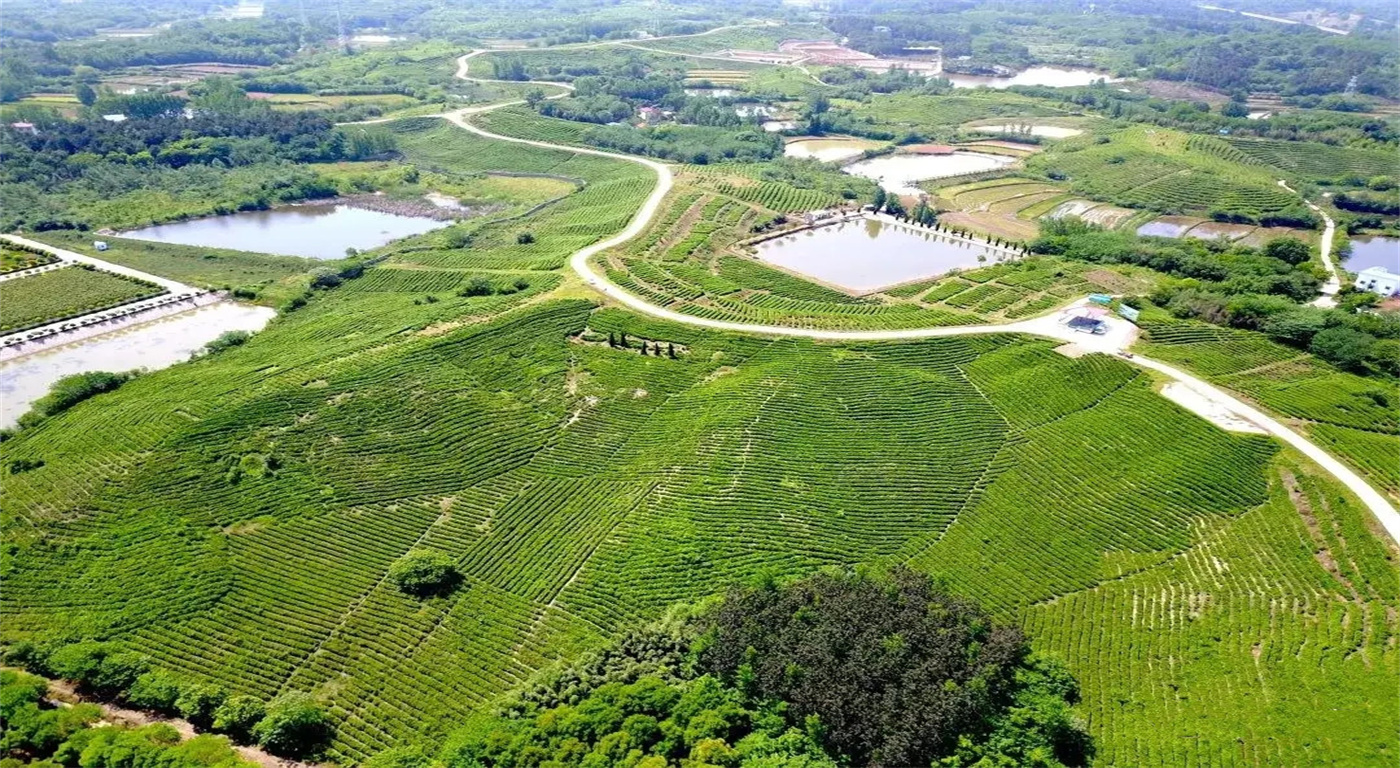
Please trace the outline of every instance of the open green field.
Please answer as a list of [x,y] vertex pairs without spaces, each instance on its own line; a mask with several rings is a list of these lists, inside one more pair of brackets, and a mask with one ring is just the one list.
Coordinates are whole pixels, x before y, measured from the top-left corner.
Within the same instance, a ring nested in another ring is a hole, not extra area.
[[[1393,684],[1400,667],[1396,558],[1350,495],[1269,438],[1228,434],[1157,396],[1147,375],[1119,359],[1056,355],[1052,343],[1009,335],[850,345],[705,333],[575,299],[559,273],[570,253],[623,227],[652,186],[650,174],[632,163],[486,141],[431,119],[396,124],[401,149],[413,164],[450,178],[503,170],[581,178],[587,186],[525,220],[480,225],[464,247],[431,235],[386,248],[388,260],[279,319],[244,345],[135,379],[0,443],[6,477],[0,639],[107,637],[143,651],[162,669],[262,698],[303,690],[329,706],[337,728],[329,758],[354,763],[394,746],[434,744],[540,669],[737,581],[856,563],[909,563],[1029,630],[1035,647],[1064,659],[1081,683],[1085,716],[1103,766],[1387,765],[1400,755]],[[876,309],[851,298],[723,255],[710,238],[782,203],[756,203],[776,181],[688,169],[655,227],[611,254],[652,286],[722,295],[733,284],[752,307]],[[1081,293],[1090,281],[1132,278],[1063,269],[1048,259],[1033,267],[995,266],[896,292],[911,315],[1005,313],[1057,290]],[[385,581],[389,567],[412,548],[449,555],[466,578],[451,596],[411,599]],[[477,277],[493,285],[490,295],[462,295]],[[642,353],[655,344],[677,348],[675,357]],[[627,347],[598,341],[626,333]]]
[[67,267],[51,271],[0,282],[0,332],[12,332],[158,295],[166,291],[153,284],[116,274],[78,267]]

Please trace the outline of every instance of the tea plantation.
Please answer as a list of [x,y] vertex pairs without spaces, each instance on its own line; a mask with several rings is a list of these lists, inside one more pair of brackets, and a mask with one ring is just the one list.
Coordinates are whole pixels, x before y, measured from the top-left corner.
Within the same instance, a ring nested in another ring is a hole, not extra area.
[[[1142,371],[1108,356],[1062,357],[1049,342],[1008,335],[849,345],[707,333],[599,306],[560,270],[572,251],[622,228],[654,183],[636,164],[486,141],[428,119],[396,123],[401,147],[419,167],[449,174],[505,169],[584,180],[581,190],[525,219],[476,224],[462,240],[440,231],[388,248],[384,262],[280,318],[245,344],[137,378],[5,440],[0,641],[113,639],[150,656],[156,667],[263,699],[304,691],[329,706],[337,726],[328,758],[354,764],[398,745],[432,745],[541,669],[736,582],[855,563],[909,564],[1029,631],[1036,648],[1064,659],[1083,687],[1081,710],[1104,766],[1383,765],[1400,758],[1395,559],[1351,496],[1271,439],[1226,433],[1159,397]],[[677,301],[743,284],[756,313],[768,302],[866,310],[851,298],[742,261],[706,269],[689,257],[706,251],[695,208],[722,224],[752,216],[748,201],[698,177],[643,236],[606,257]],[[991,285],[970,308],[1004,312],[1002,290],[1021,301],[1088,278],[997,267],[905,292],[910,314],[972,316],[931,305]],[[410,596],[389,579],[396,562],[421,550],[450,558],[463,580],[449,594]]]

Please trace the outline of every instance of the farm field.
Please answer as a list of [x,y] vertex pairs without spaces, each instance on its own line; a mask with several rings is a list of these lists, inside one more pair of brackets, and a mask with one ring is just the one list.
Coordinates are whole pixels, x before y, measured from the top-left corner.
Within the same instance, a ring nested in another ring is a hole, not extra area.
[[56,257],[45,253],[35,253],[18,249],[4,245],[0,245],[0,274],[5,274],[48,264],[52,264],[57,261]]
[[[787,39],[907,38],[922,19],[849,18],[844,7],[823,8],[823,23],[726,27],[715,34],[648,38],[736,20],[738,11],[625,3],[598,12],[607,21],[495,17],[489,8],[402,9],[412,30],[386,16],[384,35],[400,41],[357,55],[289,38],[262,53],[280,65],[235,74],[274,93],[275,109],[220,116],[242,132],[236,152],[298,151],[262,164],[228,163],[217,171],[232,189],[278,167],[282,183],[424,205],[443,194],[479,211],[423,234],[326,262],[42,229],[36,237],[65,248],[280,308],[264,328],[137,377],[98,377],[61,402],[63,385],[0,439],[0,652],[42,674],[73,679],[52,650],[90,639],[138,654],[185,691],[252,697],[259,706],[304,694],[330,721],[312,762],[326,768],[480,768],[462,737],[517,716],[512,696],[543,684],[564,708],[538,730],[576,728],[577,739],[602,735],[603,708],[580,703],[579,686],[636,674],[588,654],[737,586],[779,583],[825,569],[908,567],[1019,628],[1051,676],[1045,688],[1078,688],[1048,727],[1086,731],[1084,761],[967,757],[959,765],[1162,768],[1391,765],[1400,762],[1400,553],[1364,502],[1288,443],[1264,434],[1227,431],[1161,395],[1164,375],[1101,337],[1069,343],[1007,332],[1007,323],[1041,317],[1046,323],[1091,292],[1144,299],[1136,351],[1207,379],[1258,404],[1400,502],[1400,417],[1393,368],[1353,356],[1349,371],[1259,334],[1177,317],[1347,325],[1342,313],[1298,306],[1314,298],[1310,257],[1281,248],[1280,258],[1131,237],[1138,229],[1257,243],[1311,200],[1327,169],[1380,176],[1374,150],[1331,145],[1314,158],[1290,142],[1162,127],[1245,119],[1161,105],[1104,85],[937,94],[947,83],[826,68],[817,83],[803,69],[704,58],[723,49],[771,50]],[[1022,146],[980,133],[1010,167],[923,183],[930,196],[898,224],[910,201],[829,163],[771,154],[788,138],[681,87],[706,81],[781,110],[815,136],[808,150],[959,144],[988,126],[1039,126]],[[0,332],[160,292],[135,280],[76,268],[0,281]],[[112,184],[57,211],[139,224],[145,217],[196,215],[219,202],[201,197],[198,163],[171,189]],[[1000,47],[1012,26],[996,8],[971,11],[967,48],[1003,56],[1089,57],[1098,44]],[[697,740],[697,726],[637,738],[680,739],[681,768],[838,764],[776,752],[754,761]],[[652,166],[581,152],[586,140],[666,159],[674,184],[653,199]],[[499,109],[462,111],[482,129],[558,147],[487,139],[425,112],[520,98]],[[453,77],[455,57],[486,37],[517,40],[522,47],[471,58],[471,74],[512,84],[470,83]],[[638,750],[515,768],[659,767]],[[949,678],[924,676],[951,697],[1011,699],[987,673],[964,691]],[[773,709],[739,673],[731,701],[770,710],[744,724],[772,731]],[[406,582],[404,566],[431,561],[452,571],[422,590]],[[573,80],[568,100],[538,105],[533,80]],[[778,327],[732,334],[675,321],[685,317]],[[349,136],[330,126],[402,108],[396,118]],[[878,341],[874,331],[949,328],[948,337]],[[293,143],[268,141],[274,127],[320,121]],[[784,686],[804,682],[803,665],[768,665]],[[615,286],[671,312],[668,321],[641,312]],[[29,254],[0,252],[0,272],[25,268]],[[890,659],[905,647],[906,634],[877,638]],[[821,740],[824,720],[782,738]],[[1333,129],[1343,136],[1360,120],[1339,112]],[[560,665],[583,662],[586,674],[556,678]],[[803,239],[844,233],[832,250]],[[1076,216],[1115,232],[1048,220]],[[783,329],[866,332],[782,336]]]
[[[364,316],[370,307],[433,312],[441,305],[411,305],[444,270],[377,268],[346,291],[279,322],[237,351],[147,376],[6,443],[5,457],[46,460],[45,466],[13,477],[7,506],[12,520],[45,533],[19,543],[2,605],[7,638],[69,628],[122,638],[149,653],[162,667],[265,698],[285,689],[311,691],[330,705],[338,723],[332,757],[355,761],[397,744],[434,739],[543,665],[749,574],[797,574],[829,563],[911,562],[1006,616],[1036,625],[1039,647],[1064,655],[1084,685],[1087,717],[1102,753],[1118,763],[1169,764],[1191,755],[1253,766],[1352,728],[1359,760],[1394,753],[1383,725],[1396,715],[1383,691],[1398,662],[1386,609],[1396,604],[1384,548],[1365,531],[1360,510],[1261,438],[1229,436],[1157,397],[1137,370],[1102,356],[1068,360],[1043,343],[1008,336],[848,346],[703,334],[576,301],[547,302],[444,333],[392,338],[404,320]],[[419,602],[383,583],[384,570],[411,547],[449,554],[468,577],[455,595]],[[1326,499],[1349,570],[1332,576],[1304,545],[1309,530],[1284,491],[1289,478]],[[1306,709],[1328,701],[1371,702],[1338,718],[1316,718],[1279,733],[1254,720],[1242,732],[1201,716],[1223,711],[1253,717],[1264,695]],[[584,330],[682,346],[676,359],[570,341]],[[1298,594],[1334,607],[1322,612],[1301,601],[1252,602],[1245,587],[1263,580],[1281,597]],[[1206,644],[1215,626],[1230,627],[1229,645]],[[1209,654],[1189,661],[1177,649],[1209,647]],[[1259,758],[1239,760],[1239,733]],[[1228,573],[1208,565],[1228,551]],[[1106,606],[1139,604],[1139,617]],[[1283,545],[1262,548],[1261,529]],[[1169,668],[1150,649],[1178,657]]]
[[1277,187],[1277,172],[1233,154],[1219,152],[1218,140],[1164,129],[1137,126],[1112,134],[1106,144],[1086,136],[1063,140],[1025,161],[1028,168],[1039,173],[1066,178],[1071,189],[1090,198],[1132,208],[1143,208],[1170,214],[1204,213],[1219,210],[1254,219],[1298,206],[1297,197]]
[[165,289],[146,282],[106,272],[74,266],[0,282],[0,332],[13,332],[158,295]]
[[299,280],[314,266],[323,262],[295,257],[248,253],[240,251],[203,248],[109,236],[103,236],[110,248],[100,252],[93,247],[93,239],[89,234],[60,231],[43,232],[38,238],[44,243],[98,258],[117,264],[206,289],[252,288],[264,295],[258,298],[272,301],[291,291],[300,292]]
[[1185,321],[1146,324],[1146,343],[1141,345],[1143,353],[1170,363],[1181,365],[1213,382],[1236,391],[1295,422],[1319,444],[1343,460],[1393,499],[1400,499],[1400,468],[1394,460],[1400,453],[1400,416],[1396,414],[1393,388],[1380,381],[1340,371],[1300,351],[1275,343],[1256,333]]

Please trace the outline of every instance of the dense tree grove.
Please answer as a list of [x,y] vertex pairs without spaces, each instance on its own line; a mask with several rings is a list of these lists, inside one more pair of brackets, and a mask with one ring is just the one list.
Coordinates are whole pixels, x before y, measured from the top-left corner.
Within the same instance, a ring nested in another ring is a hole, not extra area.
[[587,143],[627,153],[653,156],[684,163],[706,164],[728,160],[744,162],[758,162],[782,156],[782,140],[779,136],[756,129],[730,130],[697,126],[668,125],[646,128],[636,128],[625,126],[599,126],[588,129],[583,136]]
[[[156,92],[124,96],[105,94],[77,120],[67,120],[51,115],[39,122],[37,134],[0,129],[0,227],[43,229],[79,227],[105,223],[90,221],[73,212],[70,202],[111,200],[125,193],[167,191],[175,195],[201,188],[207,198],[223,188],[230,169],[260,168],[250,180],[256,188],[239,194],[228,209],[263,209],[275,203],[335,195],[334,184],[296,166],[307,163],[382,158],[394,153],[395,143],[391,133],[373,126],[335,127],[326,117],[310,112],[279,112],[249,98],[233,83],[216,79],[195,90],[192,101]],[[115,123],[101,117],[106,114],[125,114],[127,119]]]
[[[848,40],[851,47],[884,55],[899,55],[914,46],[939,46],[948,57],[969,57],[956,63],[955,70],[984,73],[997,66],[1018,69],[1035,62],[1092,64],[1168,80],[1186,80],[1225,91],[1240,89],[1278,92],[1285,95],[1341,93],[1354,75],[1360,93],[1393,98],[1400,95],[1400,57],[1385,23],[1367,24],[1349,36],[1325,35],[1304,26],[1288,26],[1264,21],[1248,22],[1230,14],[1202,10],[1193,4],[1127,0],[1097,4],[1091,29],[1085,25],[1083,4],[1063,1],[989,7],[969,2],[872,3],[834,10],[826,24]],[[1072,49],[1080,56],[1052,58],[1031,52],[1027,40],[1039,41],[1041,50]]]
[[1286,247],[1287,254],[1261,252],[1249,247],[1190,239],[1140,238],[1130,232],[1107,231],[1073,217],[1042,220],[1041,236],[1030,245],[1033,252],[1090,262],[1144,266],[1176,277],[1194,280],[1207,289],[1228,295],[1248,293],[1281,295],[1296,301],[1311,300],[1316,294],[1322,278],[1293,247]]
[[996,623],[974,605],[945,595],[929,578],[905,569],[883,576],[830,572],[782,586],[772,583],[731,592],[715,608],[628,635],[615,646],[590,656],[528,688],[495,719],[474,721],[455,736],[442,755],[449,768],[509,768],[517,766],[649,766],[687,765],[833,767],[839,765],[1082,766],[1093,751],[1070,708],[1077,696],[1076,684],[1059,665],[1030,656],[1020,631]]

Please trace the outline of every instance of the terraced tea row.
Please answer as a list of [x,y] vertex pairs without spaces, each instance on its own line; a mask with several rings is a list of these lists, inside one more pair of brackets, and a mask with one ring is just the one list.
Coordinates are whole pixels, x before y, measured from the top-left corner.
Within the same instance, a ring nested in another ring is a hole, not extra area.
[[165,293],[165,289],[155,284],[116,274],[77,266],[69,266],[38,274],[21,276],[0,282],[0,333],[10,333],[138,301]]

